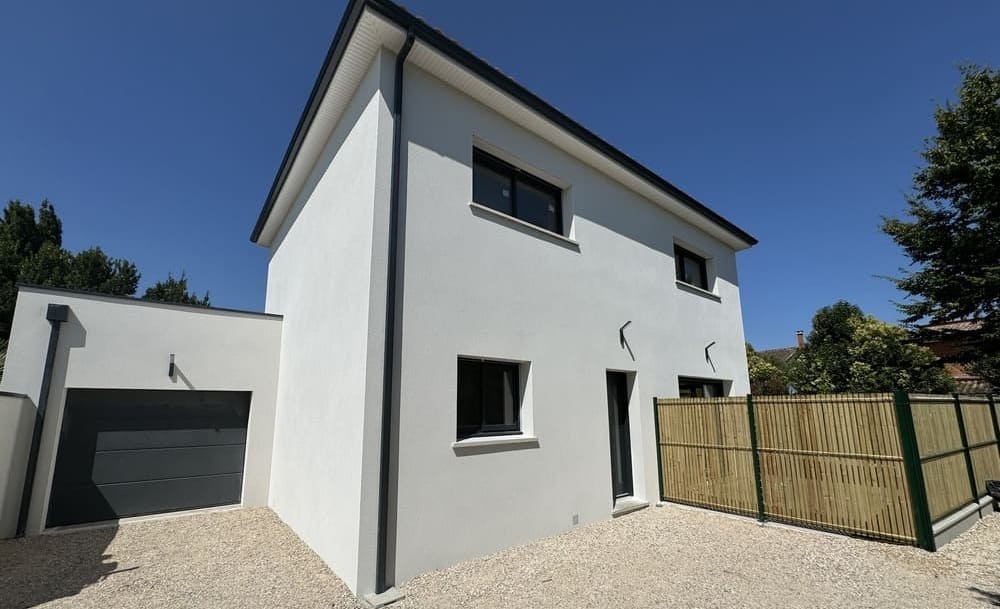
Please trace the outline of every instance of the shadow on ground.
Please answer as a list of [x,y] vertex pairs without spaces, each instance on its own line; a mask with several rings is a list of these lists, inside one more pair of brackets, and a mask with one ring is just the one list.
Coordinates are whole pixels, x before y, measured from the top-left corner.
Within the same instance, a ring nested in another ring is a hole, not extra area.
[[87,586],[98,582],[117,571],[119,565],[105,552],[118,530],[114,525],[89,530],[0,541],[0,606],[4,609],[25,609],[61,598],[74,596]]
[[1000,607],[1000,594],[988,591],[973,586],[968,589],[976,594],[977,594],[979,599],[993,606]]

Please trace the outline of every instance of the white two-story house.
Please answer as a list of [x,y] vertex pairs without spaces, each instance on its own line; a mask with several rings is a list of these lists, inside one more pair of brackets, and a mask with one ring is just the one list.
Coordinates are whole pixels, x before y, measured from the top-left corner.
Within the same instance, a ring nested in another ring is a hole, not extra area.
[[283,316],[269,504],[358,594],[380,590],[423,572],[658,501],[653,396],[746,394],[749,390],[735,252],[754,246],[755,239],[414,16],[388,0],[351,1],[251,237],[270,251],[266,311]]

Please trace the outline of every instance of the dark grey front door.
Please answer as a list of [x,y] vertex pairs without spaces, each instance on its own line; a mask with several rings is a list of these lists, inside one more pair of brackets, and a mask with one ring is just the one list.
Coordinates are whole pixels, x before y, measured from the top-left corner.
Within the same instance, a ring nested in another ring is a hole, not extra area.
[[614,498],[633,495],[629,418],[628,417],[628,396],[627,377],[624,372],[607,371],[607,383],[613,493]]
[[47,522],[47,527],[117,519],[123,517],[240,503],[250,396],[250,392],[82,389],[72,389],[68,392],[60,436]]

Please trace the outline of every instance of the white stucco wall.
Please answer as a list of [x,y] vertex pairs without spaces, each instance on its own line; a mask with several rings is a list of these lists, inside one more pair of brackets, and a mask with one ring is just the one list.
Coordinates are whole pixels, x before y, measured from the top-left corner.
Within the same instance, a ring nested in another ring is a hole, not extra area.
[[0,539],[13,537],[15,533],[32,433],[36,410],[33,402],[24,395],[0,393]]
[[[248,426],[242,501],[243,506],[267,505],[278,367],[278,350],[283,326],[280,317],[70,293],[62,291],[22,287],[18,294],[1,390],[28,395],[32,403],[37,405],[51,327],[46,318],[47,304],[64,304],[69,306],[69,320],[61,326],[26,533],[35,534],[43,530],[67,388],[88,388],[252,391]],[[170,378],[167,373],[170,354],[174,352],[177,374]]]
[[[726,380],[731,396],[749,391],[735,256],[733,250],[412,65],[406,71],[404,103],[405,182],[405,272],[401,334],[400,431],[395,571],[397,584],[419,573],[572,527],[574,514],[582,524],[610,517],[613,508],[605,370],[635,371],[630,410],[635,496],[655,503],[658,493],[652,397],[677,395],[678,375]],[[529,421],[521,423],[538,437],[538,447],[459,455],[454,449],[456,415],[456,359],[459,354],[530,362]],[[576,246],[471,208],[473,138],[480,138],[565,187],[566,224]],[[715,298],[676,285],[673,252],[675,239],[709,258]],[[618,328],[631,320],[626,332],[635,360],[619,344]],[[711,342],[712,362],[706,361],[704,349]]]
[[391,117],[385,92],[392,88],[392,55],[378,54],[329,139],[325,149],[270,249],[266,311],[284,315],[284,323],[270,503],[283,520],[358,594],[370,592],[374,586],[384,319],[388,176],[391,160]]

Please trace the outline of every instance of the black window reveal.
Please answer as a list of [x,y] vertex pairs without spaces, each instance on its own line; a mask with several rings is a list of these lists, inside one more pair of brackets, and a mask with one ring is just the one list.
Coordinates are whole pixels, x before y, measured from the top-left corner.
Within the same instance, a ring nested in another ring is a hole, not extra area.
[[708,291],[708,281],[706,259],[683,248],[675,245],[674,251],[676,270],[676,278],[681,281]]
[[519,364],[467,358],[458,358],[457,417],[457,439],[486,435],[498,435],[520,433],[519,413],[521,402],[520,397]]
[[473,151],[473,198],[474,202],[557,234],[562,234],[562,220],[561,189],[529,174],[501,160],[477,149]]
[[702,379],[679,377],[679,397],[724,397],[724,390],[722,381]]

